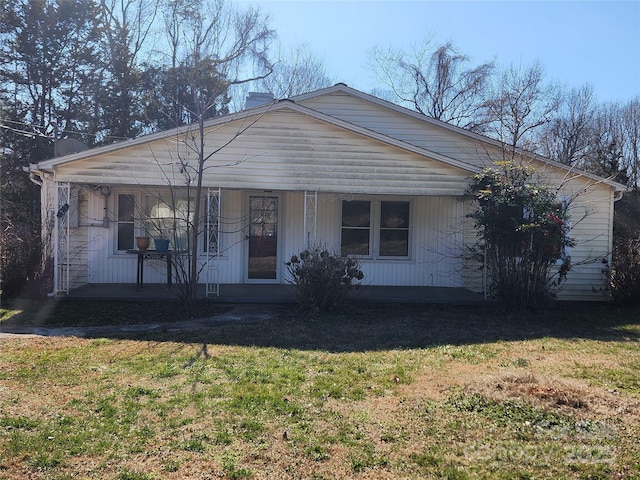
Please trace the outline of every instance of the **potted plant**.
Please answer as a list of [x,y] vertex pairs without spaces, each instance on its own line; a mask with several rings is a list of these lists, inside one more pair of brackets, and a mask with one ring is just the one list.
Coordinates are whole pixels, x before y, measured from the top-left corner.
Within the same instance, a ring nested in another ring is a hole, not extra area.
[[161,253],[167,253],[169,246],[169,240],[165,234],[162,222],[162,219],[160,219],[157,224],[154,224],[154,228],[157,234],[154,237],[154,241],[156,252]]
[[156,250],[159,253],[165,253],[168,251],[169,243],[169,239],[165,238],[161,236],[159,237],[154,238],[154,242]]
[[136,239],[136,246],[139,251],[146,251],[149,247],[150,241],[150,237],[146,236],[137,236]]

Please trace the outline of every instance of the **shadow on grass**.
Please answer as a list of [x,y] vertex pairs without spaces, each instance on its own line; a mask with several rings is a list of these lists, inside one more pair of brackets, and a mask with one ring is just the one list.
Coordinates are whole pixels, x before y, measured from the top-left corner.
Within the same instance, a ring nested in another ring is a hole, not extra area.
[[36,333],[48,335],[73,335],[91,338],[109,338],[203,344],[216,344],[341,352],[418,348],[447,344],[456,345],[533,339],[546,337],[568,339],[590,339],[606,341],[640,341],[640,309],[600,304],[559,304],[543,312],[512,315],[504,314],[494,306],[484,304],[471,306],[398,304],[355,305],[338,314],[312,315],[296,312],[295,306],[269,305],[250,307],[251,315],[234,314],[233,306],[211,303],[197,304],[188,309],[169,303],[127,302],[66,301],[62,302],[46,302],[26,308],[22,312],[0,323],[0,331],[17,331],[21,328],[36,327]]

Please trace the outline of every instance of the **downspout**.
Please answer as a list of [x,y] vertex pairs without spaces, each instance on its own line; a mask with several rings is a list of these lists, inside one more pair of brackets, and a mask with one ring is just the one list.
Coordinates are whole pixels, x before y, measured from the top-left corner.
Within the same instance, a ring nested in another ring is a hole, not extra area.
[[[609,251],[606,257],[607,264],[609,268],[609,275],[611,274],[611,270],[613,267],[613,250],[614,234],[613,232],[614,228],[615,202],[621,200],[625,192],[624,190],[614,190],[612,196],[613,201],[610,204],[609,218],[608,235],[609,235],[608,248]],[[609,292],[609,300],[611,300],[611,292]],[[610,280],[610,277],[607,279]]]
[[[26,167],[26,166],[22,167],[23,171],[29,174],[29,178],[31,182],[37,185],[42,189],[43,185],[42,179],[39,173],[35,173],[37,172],[31,169],[37,165],[32,163],[30,166]],[[53,286],[54,290],[47,293],[47,297],[53,297],[56,295],[55,288],[56,283],[54,278],[54,284]],[[41,220],[41,229],[42,227],[42,218]],[[55,277],[55,269],[54,271],[54,275]],[[42,196],[42,191],[41,194]]]

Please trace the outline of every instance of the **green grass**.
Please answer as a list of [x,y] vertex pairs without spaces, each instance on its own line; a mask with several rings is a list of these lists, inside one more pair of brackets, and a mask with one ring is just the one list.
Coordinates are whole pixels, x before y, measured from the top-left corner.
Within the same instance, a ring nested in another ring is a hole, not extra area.
[[[554,309],[542,315],[505,316],[491,309],[438,306],[383,306],[354,308],[339,315],[305,317],[290,311],[270,320],[249,324],[216,324],[204,330],[173,333],[163,330],[87,338],[59,337],[0,337],[0,479],[37,478],[161,479],[196,478],[482,478],[640,478],[640,382],[640,334],[638,310],[598,306]],[[40,325],[58,325],[63,311],[68,324],[82,324],[101,315],[103,325],[111,317],[91,311],[91,303],[82,303],[82,310],[65,302],[46,307],[55,320],[39,317]],[[128,308],[139,321],[145,305]],[[120,309],[120,321],[127,323],[126,309]],[[176,309],[175,320],[185,314]],[[157,307],[149,305],[151,317]]]

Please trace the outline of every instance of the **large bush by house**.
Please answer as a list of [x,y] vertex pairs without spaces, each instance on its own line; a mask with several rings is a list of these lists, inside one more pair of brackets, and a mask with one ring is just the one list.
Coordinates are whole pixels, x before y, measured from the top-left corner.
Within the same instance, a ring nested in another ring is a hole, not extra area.
[[491,292],[500,304],[511,310],[541,306],[555,296],[571,267],[570,259],[565,252],[573,242],[569,235],[568,203],[560,200],[552,189],[535,178],[535,171],[530,167],[510,162],[500,162],[474,176],[467,191],[477,200],[477,208],[471,215],[478,230],[479,240],[474,253],[487,269]]

